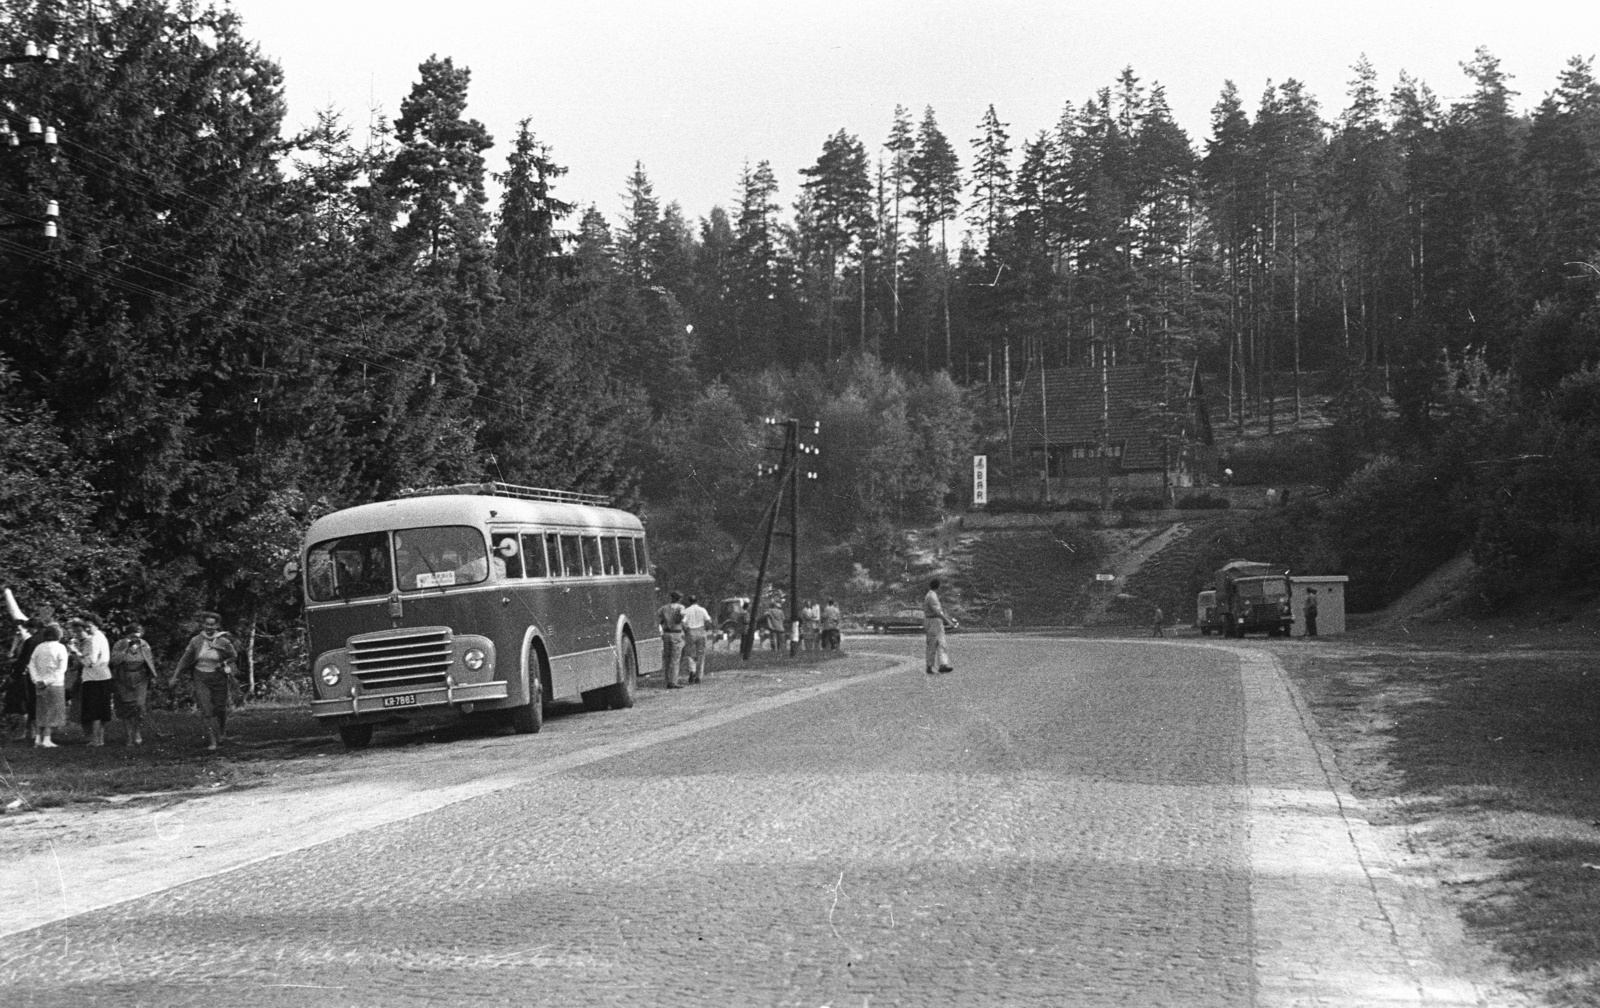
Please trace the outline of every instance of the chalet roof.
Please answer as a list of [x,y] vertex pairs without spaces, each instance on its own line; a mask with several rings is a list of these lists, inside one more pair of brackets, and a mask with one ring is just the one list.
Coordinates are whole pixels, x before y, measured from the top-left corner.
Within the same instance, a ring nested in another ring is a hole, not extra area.
[[1044,371],[1043,396],[1037,371],[1026,379],[1014,401],[1013,445],[1019,448],[1076,443],[1096,444],[1101,436],[1102,412],[1106,413],[1106,436],[1111,444],[1123,444],[1122,468],[1127,470],[1164,468],[1162,444],[1147,411],[1159,387],[1157,375],[1148,365],[1128,365],[1105,368],[1063,368]]

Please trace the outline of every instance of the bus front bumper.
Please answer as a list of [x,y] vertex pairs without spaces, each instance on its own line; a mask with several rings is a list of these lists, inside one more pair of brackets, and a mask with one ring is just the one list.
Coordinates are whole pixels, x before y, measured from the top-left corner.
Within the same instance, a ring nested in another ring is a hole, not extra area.
[[414,709],[451,706],[506,699],[508,695],[508,684],[500,679],[488,682],[437,686],[414,690],[380,694],[362,693],[336,698],[312,700],[311,705],[313,715],[318,718],[345,717],[372,714],[394,714]]

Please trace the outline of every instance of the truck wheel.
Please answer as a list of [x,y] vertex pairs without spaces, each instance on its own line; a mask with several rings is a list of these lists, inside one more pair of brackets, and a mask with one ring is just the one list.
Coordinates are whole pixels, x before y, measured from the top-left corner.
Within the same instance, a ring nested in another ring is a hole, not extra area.
[[630,633],[624,632],[620,648],[621,667],[619,681],[601,692],[613,709],[626,709],[634,706],[634,696],[638,672],[638,662],[636,648]]
[[351,724],[349,725],[340,725],[338,729],[342,741],[347,749],[354,750],[366,749],[370,744],[373,734],[373,726],[369,724]]
[[510,709],[509,717],[511,726],[515,734],[530,734],[539,732],[542,728],[544,712],[543,705],[543,690],[542,681],[536,669],[530,669],[529,684],[530,699],[528,704]]

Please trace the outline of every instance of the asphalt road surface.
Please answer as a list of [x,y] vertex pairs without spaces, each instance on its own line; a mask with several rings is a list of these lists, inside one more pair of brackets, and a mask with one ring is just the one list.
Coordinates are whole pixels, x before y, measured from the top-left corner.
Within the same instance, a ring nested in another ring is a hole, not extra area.
[[[842,1008],[900,1005],[1162,1006],[1496,1004],[1451,956],[1445,918],[1399,876],[1306,733],[1302,714],[1276,666],[1261,653],[1210,647],[965,635],[951,639],[958,671],[925,676],[918,639],[848,641],[848,647],[913,655],[913,661],[771,704],[740,700],[729,682],[652,695],[634,711],[569,719],[540,736],[496,739],[498,760],[561,751],[568,761],[538,777],[197,879],[0,937],[0,1001],[8,1005],[785,1005]],[[613,744],[637,712],[671,726],[675,704],[714,704],[718,689],[728,689],[726,714],[583,756],[587,724]],[[449,762],[452,742],[395,758]],[[319,802],[314,790],[295,799],[302,812]]]

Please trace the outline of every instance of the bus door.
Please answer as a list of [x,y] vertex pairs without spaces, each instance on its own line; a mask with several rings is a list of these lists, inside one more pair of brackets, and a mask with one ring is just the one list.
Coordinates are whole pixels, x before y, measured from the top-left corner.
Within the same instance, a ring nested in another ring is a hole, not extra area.
[[577,534],[561,532],[545,532],[544,537],[545,549],[552,579],[550,591],[546,593],[545,626],[547,645],[552,661],[552,675],[558,680],[553,691],[559,696],[572,690],[573,663],[569,656],[587,649],[589,634],[583,618],[585,591],[581,581],[582,573],[581,548]]

